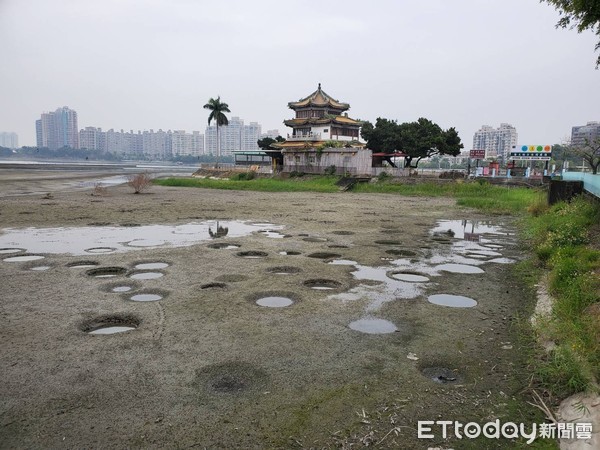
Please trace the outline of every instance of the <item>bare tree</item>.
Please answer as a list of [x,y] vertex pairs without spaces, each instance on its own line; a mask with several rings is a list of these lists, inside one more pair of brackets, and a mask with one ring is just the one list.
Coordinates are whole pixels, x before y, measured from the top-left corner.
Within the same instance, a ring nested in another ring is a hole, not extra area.
[[572,145],[571,148],[572,152],[582,158],[591,168],[593,174],[597,174],[600,166],[600,137],[597,137],[591,140],[586,138],[583,145]]
[[152,185],[152,179],[149,174],[144,172],[145,173],[133,174],[129,176],[127,184],[134,189],[134,194],[138,194],[147,189]]

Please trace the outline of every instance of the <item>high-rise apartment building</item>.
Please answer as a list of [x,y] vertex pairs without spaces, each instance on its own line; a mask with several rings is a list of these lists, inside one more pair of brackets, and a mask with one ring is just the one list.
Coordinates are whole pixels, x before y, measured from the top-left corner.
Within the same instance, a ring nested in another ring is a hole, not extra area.
[[274,139],[281,135],[280,134],[279,130],[275,129],[271,130],[267,130],[266,133],[262,133],[260,137],[261,139],[264,138],[270,138]]
[[3,147],[11,149],[17,149],[18,147],[18,137],[17,133],[11,132],[0,132],[0,147]]
[[[259,150],[257,142],[261,135],[261,125],[253,121],[248,125],[244,125],[244,121],[238,117],[232,117],[229,121],[228,125],[223,126],[219,126],[219,136],[221,157],[231,155],[236,151],[244,151]],[[205,138],[206,142],[205,147],[208,154],[216,155],[217,150],[216,139],[216,125],[211,125],[206,128]]]
[[585,145],[586,141],[591,142],[596,139],[600,138],[600,122],[596,121],[587,122],[587,124],[582,126],[576,126],[572,127],[571,140],[571,144],[575,146],[581,146]]
[[496,129],[490,126],[484,125],[474,135],[472,149],[479,150],[486,150],[486,156],[506,160],[512,147],[518,145],[518,136],[516,128],[507,123],[501,123],[499,128]]
[[79,132],[76,111],[72,110],[65,106],[56,110],[57,111],[42,114],[40,119],[36,121],[36,134],[38,147],[46,147],[51,150],[56,150],[63,147],[69,147],[75,149],[79,149]]
[[204,136],[197,131],[193,131],[192,134],[187,133],[183,130],[175,130],[171,135],[171,150],[173,156],[201,156],[204,152]]

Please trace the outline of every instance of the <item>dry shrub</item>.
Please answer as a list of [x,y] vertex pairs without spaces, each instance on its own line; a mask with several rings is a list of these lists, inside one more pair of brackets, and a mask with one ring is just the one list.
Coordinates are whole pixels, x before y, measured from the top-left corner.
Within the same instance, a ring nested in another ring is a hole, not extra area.
[[91,195],[94,196],[107,196],[108,194],[108,189],[100,183],[96,183],[92,191]]
[[148,173],[141,173],[137,174],[128,176],[128,180],[127,185],[134,189],[134,194],[138,194],[147,189],[152,185],[152,179]]

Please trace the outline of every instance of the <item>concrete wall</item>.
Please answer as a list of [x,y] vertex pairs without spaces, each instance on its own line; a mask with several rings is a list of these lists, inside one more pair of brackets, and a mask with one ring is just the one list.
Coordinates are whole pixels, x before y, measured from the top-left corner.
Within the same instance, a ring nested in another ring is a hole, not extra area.
[[326,168],[334,165],[338,174],[342,174],[347,172],[356,175],[372,175],[372,150],[355,148],[328,148],[319,153],[316,149],[291,150],[287,149],[282,152],[284,157],[284,163],[283,172],[300,171],[306,173],[322,174]]

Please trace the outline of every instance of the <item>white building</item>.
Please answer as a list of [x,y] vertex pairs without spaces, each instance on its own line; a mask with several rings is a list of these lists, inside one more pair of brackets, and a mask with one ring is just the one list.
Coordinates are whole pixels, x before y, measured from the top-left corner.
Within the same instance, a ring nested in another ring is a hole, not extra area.
[[172,156],[201,156],[204,152],[204,136],[198,131],[193,131],[191,134],[187,133],[183,130],[175,130],[171,135],[171,140]]
[[507,160],[512,147],[518,144],[518,136],[516,128],[507,123],[501,123],[499,128],[495,129],[489,125],[484,125],[474,134],[472,150],[486,150],[486,154],[488,158],[498,158]]
[[17,149],[18,147],[18,137],[17,133],[11,132],[0,132],[0,147],[3,147],[11,149]]
[[[259,150],[257,143],[261,135],[261,125],[256,122],[252,122],[248,125],[244,125],[244,121],[238,117],[231,117],[228,124],[229,125],[219,126],[219,132],[220,150],[221,156],[231,156],[236,151],[250,151]],[[217,150],[216,139],[216,125],[211,125],[206,128],[205,137],[205,149],[208,154],[216,155]]]

